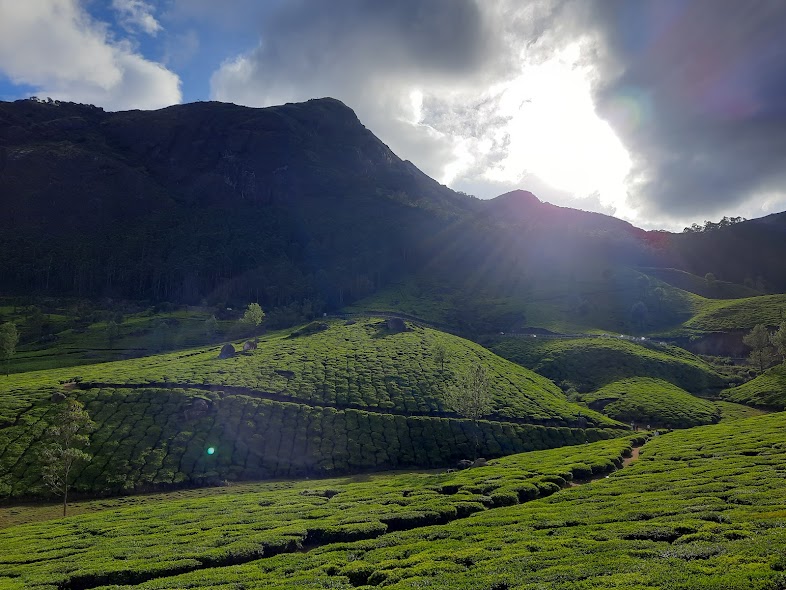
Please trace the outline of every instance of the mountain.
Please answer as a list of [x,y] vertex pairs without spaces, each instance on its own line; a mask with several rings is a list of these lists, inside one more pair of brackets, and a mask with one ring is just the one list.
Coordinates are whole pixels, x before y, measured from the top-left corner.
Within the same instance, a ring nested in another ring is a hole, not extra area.
[[475,202],[440,185],[409,163],[401,160],[359,122],[353,111],[332,98],[261,109],[218,103],[195,103],[158,110],[111,113],[86,105],[28,100],[0,104],[0,189],[8,215],[0,218],[0,247],[13,254],[0,261],[0,281],[8,291],[189,301],[259,297],[272,307],[309,297],[339,304],[348,298],[360,296],[404,269],[419,240],[447,218],[470,211]]
[[[631,309],[639,300],[660,311],[638,330],[671,329],[687,319],[697,305],[683,291],[685,274],[653,272],[653,277],[681,277],[665,304],[636,283],[642,278],[630,268],[671,269],[692,273],[699,281],[712,272],[725,293],[751,294],[786,289],[786,259],[783,255],[786,213],[710,231],[684,234],[646,231],[610,216],[551,205],[522,190],[485,201],[449,190],[401,159],[361,124],[354,112],[337,100],[326,98],[260,109],[214,102],[179,105],[155,111],[106,112],[90,105],[32,100],[0,103],[0,190],[6,215],[0,216],[0,295],[102,297],[234,307],[256,300],[270,312],[270,326],[290,325],[407,284],[417,284],[416,293],[437,292],[434,305],[454,308],[448,326],[470,334],[524,324],[523,307],[548,303],[554,308],[537,313],[550,315],[576,312],[583,317],[569,323],[574,330],[632,331]],[[493,318],[483,319],[491,301],[502,301]]]

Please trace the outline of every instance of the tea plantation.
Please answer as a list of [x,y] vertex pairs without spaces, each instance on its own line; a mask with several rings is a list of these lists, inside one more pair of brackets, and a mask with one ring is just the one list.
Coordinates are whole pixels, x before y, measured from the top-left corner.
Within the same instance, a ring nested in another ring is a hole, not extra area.
[[554,339],[523,337],[507,337],[496,341],[489,347],[495,353],[540,373],[559,383],[563,382],[581,391],[591,391],[618,380],[631,377],[650,377],[664,380],[693,393],[722,387],[725,383],[722,377],[700,358],[676,346],[660,345],[645,341],[637,342],[610,337],[564,339]]
[[581,401],[613,418],[627,423],[634,422],[641,427],[647,426],[673,428],[687,428],[700,425],[716,423],[720,420],[721,412],[713,403],[693,396],[677,386],[662,380],[647,378],[632,378],[613,382],[592,393],[581,396]]
[[724,391],[721,396],[729,401],[780,410],[786,409],[786,364],[781,364],[771,368],[752,380],[733,388]]
[[[57,408],[51,396],[74,395],[84,403],[98,427],[91,437],[92,461],[75,473],[75,491],[88,494],[105,494],[198,485],[214,485],[227,481],[331,474],[411,467],[445,467],[478,454],[487,457],[601,440],[624,434],[624,425],[569,401],[550,381],[460,338],[417,326],[402,333],[388,333],[383,321],[369,320],[348,325],[334,321],[319,332],[293,337],[287,332],[265,337],[254,351],[220,360],[216,349],[177,353],[80,368],[78,379],[71,368],[8,376],[9,392],[0,399],[0,497],[23,498],[44,493],[37,453],[42,436]],[[457,384],[472,363],[483,363],[489,375],[495,410],[476,424],[446,409],[442,395]],[[437,342],[450,353],[444,365],[433,356]]]
[[451,474],[408,474],[263,484],[184,493],[179,499],[158,497],[132,499],[131,505],[58,520],[13,526],[0,531],[0,584],[7,588],[273,588],[351,588],[568,589],[581,588],[672,589],[745,588],[771,590],[784,587],[786,564],[786,445],[783,441],[786,414],[775,414],[655,436],[641,448],[640,458],[612,475],[573,487],[569,480],[602,474],[621,465],[621,457],[630,452],[631,438],[506,457],[491,465]]

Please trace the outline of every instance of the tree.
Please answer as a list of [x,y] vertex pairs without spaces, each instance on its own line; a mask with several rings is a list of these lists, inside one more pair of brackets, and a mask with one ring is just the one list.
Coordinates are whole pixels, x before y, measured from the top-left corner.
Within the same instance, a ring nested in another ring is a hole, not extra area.
[[766,369],[772,361],[773,354],[772,353],[770,335],[766,327],[762,324],[757,324],[748,334],[743,337],[744,344],[751,348],[750,359],[758,368],[760,373]]
[[708,287],[713,288],[714,288],[717,280],[715,275],[714,274],[714,273],[709,272],[705,274],[705,281]]
[[473,367],[455,387],[447,391],[444,397],[447,407],[460,415],[472,420],[474,429],[474,440],[475,458],[477,458],[478,442],[478,420],[491,412],[493,407],[489,382],[484,366],[478,364]]
[[250,303],[247,308],[241,320],[241,322],[253,328],[255,328],[261,324],[265,317],[265,314],[258,303]]
[[663,303],[666,298],[666,291],[662,287],[658,287],[653,290],[653,294],[655,298],[657,303],[658,313],[660,314],[662,313]]
[[107,322],[106,329],[106,333],[108,344],[110,349],[114,349],[114,345],[119,335],[119,327],[116,321],[113,319]]
[[15,325],[11,322],[5,322],[0,327],[0,352],[6,361],[6,375],[8,376],[10,372],[10,359],[15,354],[17,345],[19,340],[19,334]]
[[204,329],[206,335],[210,341],[214,340],[218,333],[219,328],[218,321],[214,315],[213,315],[205,321]]
[[643,329],[647,317],[648,311],[647,307],[642,301],[638,301],[632,306],[631,313],[632,320],[638,325],[640,329]]
[[782,360],[786,360],[786,320],[781,322],[778,330],[771,335],[771,343],[778,353]]
[[50,426],[45,433],[46,442],[40,453],[40,458],[42,465],[42,474],[44,482],[55,494],[63,496],[63,516],[66,516],[68,495],[71,484],[71,477],[73,469],[78,463],[90,461],[92,457],[82,449],[89,446],[89,433],[95,429],[95,424],[90,418],[83,404],[76,399],[68,398],[63,404],[53,418]]
[[440,370],[444,372],[444,365],[447,358],[447,352],[444,346],[440,341],[433,346],[432,350],[434,359],[436,363],[440,365]]

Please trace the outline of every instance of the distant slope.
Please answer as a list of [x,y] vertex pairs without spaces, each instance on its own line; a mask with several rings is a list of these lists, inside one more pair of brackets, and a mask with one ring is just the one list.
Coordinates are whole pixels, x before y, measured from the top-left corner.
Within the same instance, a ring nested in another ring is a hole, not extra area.
[[764,294],[752,288],[737,284],[719,280],[707,281],[705,277],[699,277],[683,270],[668,268],[641,268],[643,272],[675,287],[711,299],[733,299],[758,296]]
[[648,377],[665,380],[690,392],[699,392],[722,387],[725,381],[699,358],[678,347],[639,343],[616,338],[555,339],[523,337],[510,337],[497,340],[489,347],[497,354],[514,361],[558,382],[585,392],[595,390],[618,380],[631,377]]
[[686,428],[719,422],[721,415],[720,410],[711,402],[694,397],[682,389],[668,382],[658,379],[636,377],[613,382],[592,393],[581,396],[581,401],[613,418],[627,423],[634,422],[640,427]]
[[697,314],[684,324],[685,328],[706,332],[719,332],[739,330],[749,330],[760,323],[770,326],[777,326],[786,316],[786,294],[779,294],[756,297],[751,297],[742,299],[706,302]]
[[722,392],[722,397],[728,401],[778,410],[786,410],[786,364],[781,364],[769,369],[752,380],[733,388],[728,389]]

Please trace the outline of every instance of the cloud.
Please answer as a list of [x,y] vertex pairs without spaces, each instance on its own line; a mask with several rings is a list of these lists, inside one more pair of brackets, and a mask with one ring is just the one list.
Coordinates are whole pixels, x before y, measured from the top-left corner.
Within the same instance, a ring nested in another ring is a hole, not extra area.
[[652,0],[633,2],[620,0],[573,1],[560,16],[564,27],[555,39],[565,44],[580,31],[594,33],[595,101],[599,112],[609,121],[632,155],[634,166],[629,182],[630,203],[644,215],[668,218],[687,217],[708,218],[741,211],[765,213],[769,203],[783,201],[786,173],[783,163],[786,152],[786,44],[782,33],[786,28],[786,3],[761,0],[740,3],[735,0]]
[[152,6],[142,0],[112,0],[112,8],[118,13],[118,21],[127,31],[132,32],[138,29],[150,35],[155,36],[163,28],[153,15],[154,10]]
[[12,0],[0,0],[0,71],[16,84],[25,84],[35,87],[37,94],[70,101],[91,103],[113,110],[133,108],[158,108],[180,102],[181,97],[179,76],[157,63],[151,62],[134,51],[130,43],[113,39],[104,24],[92,20],[76,0],[27,0],[23,3]]
[[433,105],[433,97],[440,96],[445,109],[462,102],[463,96],[474,86],[484,86],[508,66],[500,58],[501,41],[495,38],[492,19],[470,0],[406,0],[381,4],[365,0],[339,0],[328,3],[315,0],[298,0],[276,5],[258,20],[259,45],[250,51],[227,60],[211,77],[212,98],[255,106],[265,106],[323,96],[334,96],[355,109],[362,121],[401,155],[412,160],[432,176],[443,178],[461,140],[450,129],[437,127],[437,122],[428,120],[433,109],[421,110],[423,99]]

